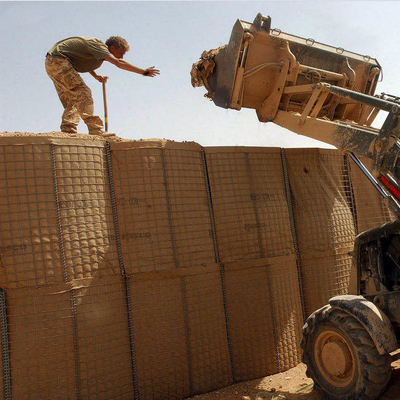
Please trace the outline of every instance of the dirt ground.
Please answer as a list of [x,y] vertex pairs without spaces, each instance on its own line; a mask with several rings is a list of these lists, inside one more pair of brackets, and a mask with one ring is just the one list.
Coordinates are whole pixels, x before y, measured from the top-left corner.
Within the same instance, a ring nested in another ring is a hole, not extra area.
[[[193,400],[277,400],[282,399],[305,400],[321,400],[324,398],[319,393],[313,390],[313,383],[311,379],[307,378],[305,372],[306,368],[304,364],[299,364],[297,367],[282,373],[255,380],[240,383],[209,393],[192,397]],[[378,400],[400,400],[400,359],[392,363],[392,377],[386,391]]]

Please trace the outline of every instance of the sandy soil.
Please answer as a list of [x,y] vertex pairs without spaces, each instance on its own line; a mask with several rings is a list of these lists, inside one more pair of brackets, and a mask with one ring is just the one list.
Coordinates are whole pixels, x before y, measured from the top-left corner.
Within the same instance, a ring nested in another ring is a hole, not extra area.
[[[304,364],[300,364],[296,367],[286,372],[263,378],[237,384],[209,393],[192,397],[191,399],[200,400],[277,400],[282,399],[305,400],[323,400],[322,395],[313,390],[313,384],[312,380],[307,378],[305,374],[306,368]],[[400,360],[396,360],[392,365],[392,377],[386,391],[378,400],[400,400]]]

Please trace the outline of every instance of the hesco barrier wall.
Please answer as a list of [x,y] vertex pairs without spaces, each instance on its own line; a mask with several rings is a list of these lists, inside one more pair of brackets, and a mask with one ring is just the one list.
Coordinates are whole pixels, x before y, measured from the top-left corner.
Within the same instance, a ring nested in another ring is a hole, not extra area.
[[334,150],[230,147],[204,148],[197,144],[156,140],[140,141],[114,140],[107,142],[83,134],[69,139],[60,134],[2,134],[0,140],[0,257],[1,391],[6,399],[177,399],[212,390],[236,382],[273,374],[296,366],[300,361],[299,343],[304,318],[334,295],[347,293],[351,260],[349,255],[356,234],[391,219],[391,215],[375,190],[348,157]]

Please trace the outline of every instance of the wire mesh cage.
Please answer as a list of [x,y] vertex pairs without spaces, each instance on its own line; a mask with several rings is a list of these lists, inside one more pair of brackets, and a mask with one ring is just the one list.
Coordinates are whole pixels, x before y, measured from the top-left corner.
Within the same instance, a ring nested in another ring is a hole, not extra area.
[[301,328],[305,317],[334,295],[348,293],[352,246],[356,234],[395,218],[347,155],[333,150],[224,147],[204,148],[194,143],[177,143],[159,140],[137,141],[106,141],[80,136],[68,139],[56,134],[15,136],[8,134],[0,142],[0,292],[1,366],[0,389],[5,399],[113,399],[178,399],[209,391],[238,381],[247,380],[287,370],[300,362]]

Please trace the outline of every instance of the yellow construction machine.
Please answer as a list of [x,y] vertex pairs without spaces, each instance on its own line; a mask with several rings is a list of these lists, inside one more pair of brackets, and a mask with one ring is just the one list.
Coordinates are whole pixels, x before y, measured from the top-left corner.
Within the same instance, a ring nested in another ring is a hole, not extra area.
[[[315,388],[323,392],[326,398],[338,400],[375,399],[384,391],[390,376],[391,353],[399,348],[400,330],[400,161],[399,123],[400,98],[388,94],[374,95],[381,72],[381,67],[376,59],[293,35],[271,28],[271,18],[258,14],[252,23],[238,20],[233,28],[229,43],[217,49],[203,52],[199,61],[192,66],[191,77],[193,86],[204,86],[210,99],[219,107],[239,110],[243,107],[255,109],[260,122],[272,122],[299,134],[331,144],[348,153],[388,203],[397,219],[356,236],[353,254],[353,266],[356,278],[350,285],[349,294],[332,298],[329,303],[309,316],[303,328],[302,348],[308,376],[313,379]],[[359,160],[359,155],[373,160],[373,174],[369,172]],[[371,124],[382,110],[386,116],[381,128],[374,128]]]

